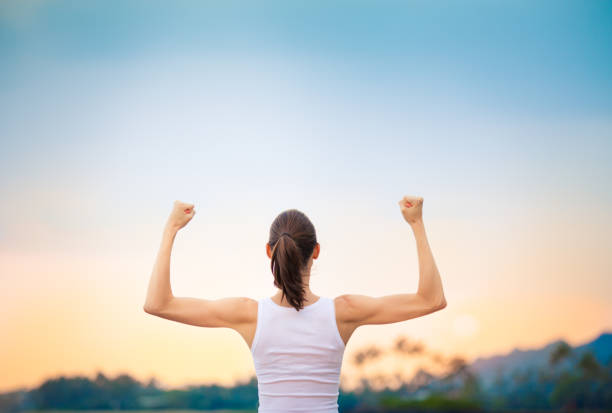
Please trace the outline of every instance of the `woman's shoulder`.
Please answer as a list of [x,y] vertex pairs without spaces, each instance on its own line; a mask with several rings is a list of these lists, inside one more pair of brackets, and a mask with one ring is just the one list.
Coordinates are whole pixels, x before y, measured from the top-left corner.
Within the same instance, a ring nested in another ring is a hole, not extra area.
[[336,317],[339,322],[351,323],[358,322],[368,316],[377,312],[380,307],[380,301],[378,298],[360,294],[343,294],[333,299],[336,312]]
[[353,311],[354,304],[354,298],[355,298],[353,294],[343,294],[330,299],[333,303],[337,320],[341,322],[347,322],[351,320],[351,316]]
[[263,299],[256,299],[248,297],[244,297],[241,304],[242,306],[241,310],[242,310],[247,322],[256,322],[257,320],[259,302]]

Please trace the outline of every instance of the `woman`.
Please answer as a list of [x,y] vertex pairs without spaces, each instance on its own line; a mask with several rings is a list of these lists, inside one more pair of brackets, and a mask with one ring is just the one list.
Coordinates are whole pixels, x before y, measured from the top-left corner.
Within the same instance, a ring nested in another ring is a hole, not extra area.
[[412,229],[416,239],[419,265],[419,282],[417,292],[374,297],[356,294],[344,294],[334,298],[316,295],[309,288],[310,270],[314,259],[318,258],[320,250],[314,227],[306,215],[295,209],[287,210],[278,215],[272,224],[266,249],[277,291],[273,296],[257,300],[245,297],[234,297],[211,300],[174,296],[171,291],[169,271],[172,245],[177,232],[195,216],[194,205],[176,201],[166,224],[159,253],[151,276],[144,309],[147,313],[171,320],[203,327],[229,327],[239,332],[251,349],[258,381],[259,413],[303,412],[314,413],[337,413],[340,372],[345,346],[355,329],[362,325],[394,323],[426,315],[444,308],[446,304],[440,277],[426,237],[422,215],[423,197],[405,196],[399,201],[401,213]]

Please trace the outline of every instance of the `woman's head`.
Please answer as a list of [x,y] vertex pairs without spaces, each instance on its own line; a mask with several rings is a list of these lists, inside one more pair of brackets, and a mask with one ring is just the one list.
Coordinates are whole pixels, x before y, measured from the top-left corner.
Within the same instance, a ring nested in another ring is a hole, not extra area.
[[290,305],[298,310],[303,308],[304,295],[305,291],[303,277],[308,276],[313,257],[313,253],[318,244],[314,226],[306,215],[297,209],[290,209],[279,214],[271,225],[267,250],[271,260],[271,268],[274,278],[274,285],[280,289]]

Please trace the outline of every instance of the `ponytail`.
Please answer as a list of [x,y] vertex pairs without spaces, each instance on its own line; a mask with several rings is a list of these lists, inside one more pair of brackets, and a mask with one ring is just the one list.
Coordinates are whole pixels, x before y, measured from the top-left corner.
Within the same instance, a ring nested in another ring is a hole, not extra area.
[[298,248],[294,240],[286,236],[281,236],[273,248],[272,253],[271,269],[274,276],[274,284],[282,290],[282,297],[286,297],[288,303],[297,309],[303,308],[304,295],[305,291],[303,286],[302,273],[301,271],[302,265]]
[[271,257],[271,268],[274,278],[274,285],[282,291],[282,298],[286,298],[287,302],[298,311],[303,308],[305,291],[303,278],[305,267],[317,243],[314,227],[308,218],[300,211],[292,209],[280,214],[275,220],[271,227],[269,244],[272,248]]

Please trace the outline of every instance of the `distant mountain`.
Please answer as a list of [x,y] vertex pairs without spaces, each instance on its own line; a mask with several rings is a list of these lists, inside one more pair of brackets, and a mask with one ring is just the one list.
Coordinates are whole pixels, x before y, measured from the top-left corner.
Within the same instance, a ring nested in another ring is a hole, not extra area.
[[576,351],[580,353],[587,351],[591,351],[599,362],[602,364],[606,364],[611,362],[612,352],[612,333],[602,333],[598,338],[592,341],[581,346],[575,348]]
[[[538,349],[524,350],[516,349],[507,354],[483,358],[479,357],[470,364],[470,369],[476,373],[482,380],[485,387],[491,386],[498,375],[506,377],[516,372],[523,371],[532,368],[538,368],[548,364],[550,358],[550,354],[557,345],[564,342],[569,345],[565,340],[556,340]],[[576,347],[572,347],[572,351],[577,357],[587,351],[591,351],[598,361],[602,364],[606,364],[612,361],[612,332],[604,332],[592,341]],[[560,365],[569,364],[568,359]]]

